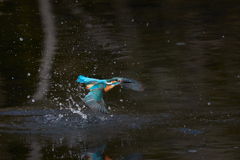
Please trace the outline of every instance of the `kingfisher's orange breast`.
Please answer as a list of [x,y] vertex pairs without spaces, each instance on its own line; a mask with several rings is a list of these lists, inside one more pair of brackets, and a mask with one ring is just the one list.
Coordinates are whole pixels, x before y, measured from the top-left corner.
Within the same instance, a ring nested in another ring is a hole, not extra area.
[[[114,85],[108,85],[104,88],[104,92],[106,92],[110,90],[114,87],[116,86]],[[112,84],[116,82],[117,81],[111,81]]]
[[111,85],[107,85],[104,89],[104,92],[106,92],[113,88],[115,86]]
[[94,84],[89,84],[86,86],[86,90],[87,89],[91,88]]

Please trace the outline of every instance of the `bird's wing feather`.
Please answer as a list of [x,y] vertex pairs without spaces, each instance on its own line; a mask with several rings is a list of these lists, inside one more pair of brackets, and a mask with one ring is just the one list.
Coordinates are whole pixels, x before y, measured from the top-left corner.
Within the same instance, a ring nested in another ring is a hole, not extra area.
[[87,82],[86,85],[86,89],[90,89],[92,87],[96,84],[100,82],[94,81],[90,81],[92,82]]
[[100,80],[92,78],[89,78],[81,75],[79,76],[78,77],[77,81],[81,83],[85,83],[86,85],[86,89],[89,89],[99,83],[105,84],[104,85],[104,89],[106,87],[106,83],[105,85],[106,80]]
[[93,79],[95,78],[90,78],[80,75],[79,74],[77,81],[81,83],[85,83],[94,82],[99,82],[103,80]]
[[104,84],[100,83],[98,83],[96,84],[90,88],[91,91],[87,94],[85,98],[85,102],[91,109],[99,111],[103,113],[108,113],[105,107],[105,105],[104,101],[102,97],[102,93],[104,88]]
[[94,89],[101,90],[103,91],[103,90],[106,86],[106,84],[104,83],[97,83],[95,84],[91,87],[88,89],[92,90],[96,90]]

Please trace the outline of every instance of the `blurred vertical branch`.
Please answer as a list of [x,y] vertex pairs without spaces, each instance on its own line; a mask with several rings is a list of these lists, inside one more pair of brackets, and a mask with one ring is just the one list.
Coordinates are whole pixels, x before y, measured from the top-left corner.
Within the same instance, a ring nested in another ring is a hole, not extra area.
[[56,42],[56,31],[53,18],[55,18],[54,17],[51,11],[51,5],[49,1],[47,0],[39,0],[39,5],[40,13],[42,20],[44,35],[44,45],[43,54],[41,59],[41,63],[39,71],[39,77],[40,81],[38,84],[37,89],[33,96],[35,100],[39,100],[44,98],[44,97],[47,93],[49,89],[50,84],[49,80],[51,79],[51,71],[53,62],[53,58],[55,53],[56,46],[55,48]]

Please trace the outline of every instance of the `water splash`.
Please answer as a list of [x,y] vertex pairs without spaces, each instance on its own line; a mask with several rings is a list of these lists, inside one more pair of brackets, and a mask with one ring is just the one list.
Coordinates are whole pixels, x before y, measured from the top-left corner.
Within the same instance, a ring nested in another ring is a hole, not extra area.
[[[71,95],[70,96],[68,100],[69,104],[68,107],[65,108],[68,109],[73,113],[80,114],[78,115],[82,116],[83,119],[87,119],[87,115],[81,112],[83,111],[81,111],[82,109],[73,99]],[[74,106],[78,109],[73,108]],[[84,104],[83,107],[84,108],[85,108]]]

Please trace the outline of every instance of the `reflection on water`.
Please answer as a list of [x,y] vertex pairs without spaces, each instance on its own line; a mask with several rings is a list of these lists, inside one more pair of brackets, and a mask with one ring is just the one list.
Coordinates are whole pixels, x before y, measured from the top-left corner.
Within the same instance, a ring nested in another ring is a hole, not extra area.
[[[240,122],[239,111],[240,96],[239,91],[239,39],[238,35],[239,25],[239,5],[233,2],[223,1],[202,2],[152,1],[76,1],[59,0],[50,2],[51,7],[47,8],[44,0],[38,2],[27,0],[9,0],[0,2],[0,19],[1,23],[0,52],[0,150],[1,158],[10,159],[82,159],[83,154],[104,144],[107,146],[104,152],[109,153],[111,157],[122,157],[136,153],[143,153],[147,159],[239,159],[240,130],[238,126]],[[84,106],[83,99],[88,92],[76,82],[79,74],[99,79],[117,77],[124,77],[137,80],[143,83],[146,88],[143,92],[137,92],[115,88],[104,95],[104,99],[110,110],[108,115],[93,112]],[[44,5],[45,10],[38,10],[40,5]],[[40,100],[32,101],[33,97]]]
[[[133,115],[104,115],[106,114],[93,115],[92,112],[88,113],[87,119],[82,118],[79,114],[73,113],[68,110],[36,110],[24,111],[7,111],[1,112],[1,117],[4,121],[1,122],[0,129],[2,135],[8,137],[16,134],[21,135],[20,141],[24,141],[34,149],[27,149],[31,151],[31,155],[36,149],[39,153],[38,158],[43,154],[47,156],[66,157],[72,157],[78,158],[89,149],[93,148],[97,145],[103,143],[108,143],[115,146],[113,148],[130,147],[135,143],[136,143],[131,134],[135,135],[134,132],[141,131],[142,128],[145,128],[151,123],[155,124],[162,123],[163,116],[167,118],[170,115],[141,115],[137,116]],[[118,153],[113,154],[114,150],[112,157],[118,157],[122,154],[130,154],[127,152]],[[58,151],[65,147],[69,148],[65,151],[62,151],[59,156]],[[47,139],[50,139],[52,145],[48,146]],[[13,141],[19,141],[19,139],[13,139]],[[134,149],[133,152],[141,152]],[[72,156],[69,151],[74,152]],[[131,129],[133,133],[129,132]],[[4,139],[1,140],[6,143]],[[40,140],[44,138],[44,141]],[[47,148],[45,152],[44,148]]]
[[[85,153],[84,156],[85,157],[89,160],[113,160],[113,158],[109,155],[107,154],[109,153],[104,153],[105,147],[107,146],[103,145],[101,147],[93,149],[92,150]],[[135,154],[127,155],[125,156],[120,158],[120,159],[125,160],[142,160],[144,156],[143,154],[139,153],[133,153]]]
[[[4,148],[13,147],[17,147],[28,146],[13,152],[15,154],[23,154],[23,149],[33,152],[39,152],[38,157],[46,157],[71,158],[69,157],[77,158],[81,157],[86,151],[93,149],[102,144],[107,144],[106,151],[113,157],[119,157],[119,155],[128,155],[134,153],[144,153],[150,160],[153,155],[157,157],[167,158],[169,156],[179,158],[180,154],[184,157],[192,157],[192,153],[196,153],[195,157],[204,154],[218,154],[223,151],[213,148],[226,147],[226,151],[231,149],[231,153],[238,153],[239,143],[236,138],[236,134],[240,131],[235,124],[240,122],[239,117],[229,119],[228,115],[220,117],[218,114],[210,114],[203,116],[199,116],[195,115],[182,118],[182,114],[168,114],[164,113],[147,115],[147,114],[108,115],[102,114],[97,115],[85,110],[84,114],[88,115],[87,118],[82,118],[82,116],[69,110],[21,110],[19,111],[2,111],[0,115],[2,120],[0,125],[1,137],[2,143],[8,146]],[[9,138],[14,135],[21,135],[19,138],[15,137],[9,143]],[[212,149],[212,153],[208,153],[208,149]],[[220,135],[221,141],[217,140]]]

